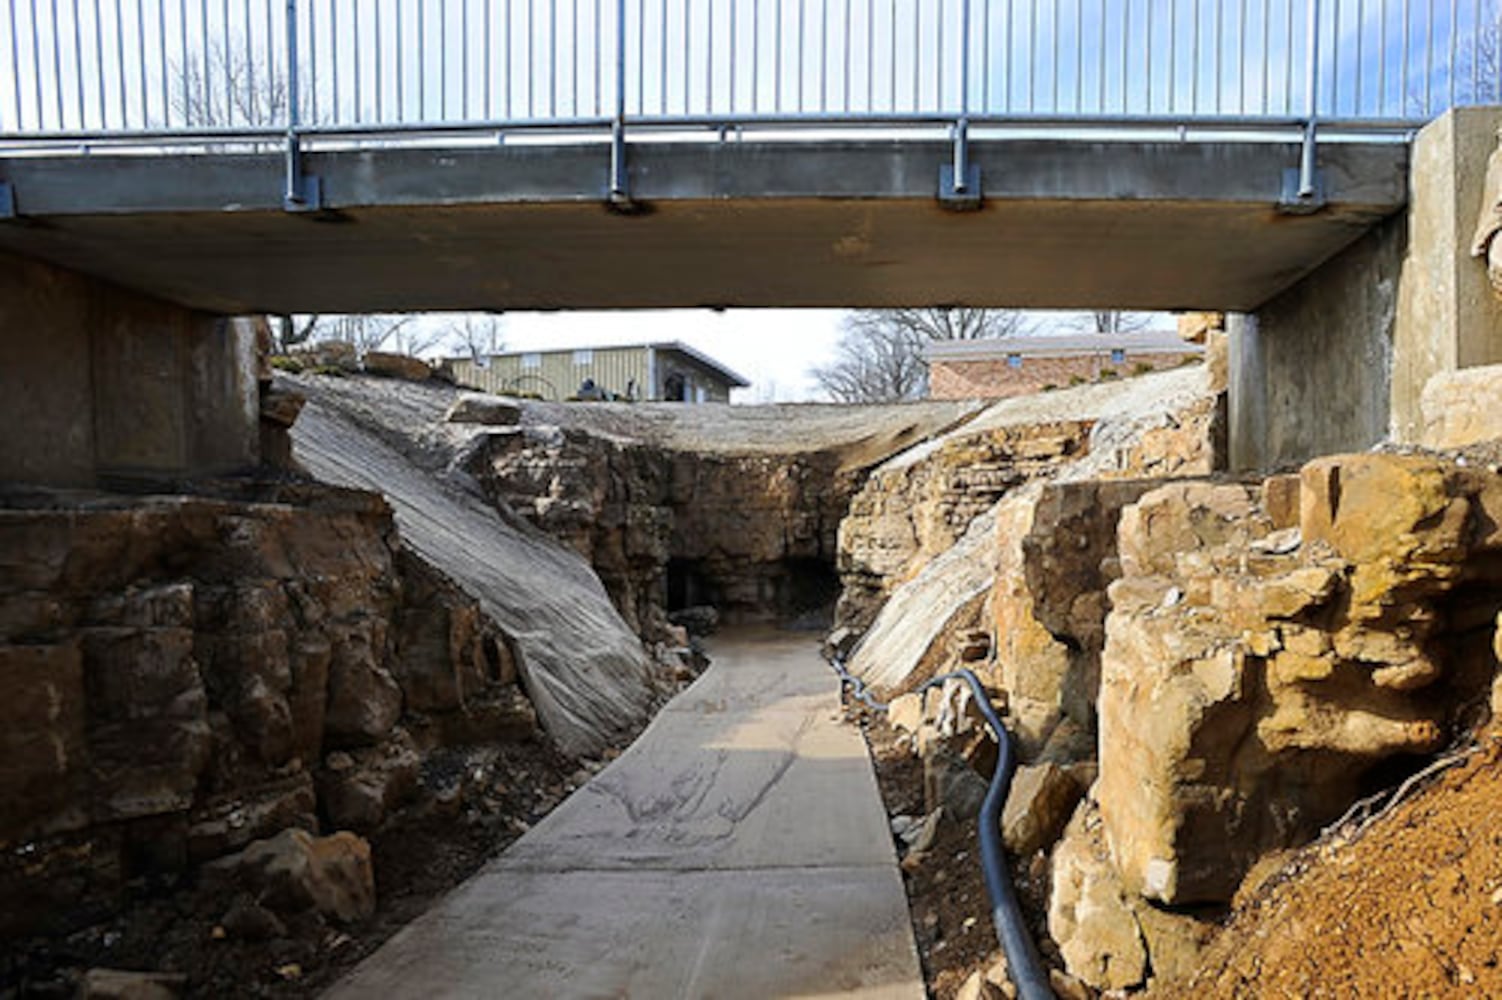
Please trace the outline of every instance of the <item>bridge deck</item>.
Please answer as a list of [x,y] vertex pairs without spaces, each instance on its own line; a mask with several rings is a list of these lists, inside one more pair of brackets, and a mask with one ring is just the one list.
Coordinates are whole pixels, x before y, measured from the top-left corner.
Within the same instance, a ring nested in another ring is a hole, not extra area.
[[1293,283],[1406,201],[1408,146],[1393,142],[1321,144],[1320,163],[1329,205],[1312,216],[1289,216],[1275,210],[1284,170],[1298,162],[1296,145],[1244,142],[975,141],[970,149],[983,175],[984,205],[977,213],[948,212],[937,202],[938,168],[951,154],[945,142],[896,138],[882,140],[631,143],[631,188],[643,211],[625,216],[604,207],[609,151],[603,144],[345,150],[309,154],[306,169],[322,178],[328,212],[295,216],[281,211],[282,161],[278,154],[114,155],[15,157],[0,162],[0,177],[12,183],[21,220],[0,225],[0,250],[39,257],[180,303],[218,312],[334,312],[457,309],[641,308],[687,306],[872,306],[963,304],[992,306],[1251,309]]

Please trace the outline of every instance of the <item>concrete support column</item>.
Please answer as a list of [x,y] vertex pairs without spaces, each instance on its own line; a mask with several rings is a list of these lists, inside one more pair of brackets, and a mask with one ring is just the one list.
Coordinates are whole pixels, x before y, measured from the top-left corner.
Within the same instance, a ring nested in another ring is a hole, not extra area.
[[161,482],[245,470],[259,462],[258,404],[253,334],[222,318],[166,303],[45,263],[0,255],[0,482],[72,487]]
[[1414,143],[1411,176],[1409,243],[1402,269],[1398,313],[1394,330],[1391,396],[1391,434],[1396,441],[1419,441],[1424,424],[1419,402],[1426,382],[1435,374],[1502,362],[1502,304],[1488,286],[1485,263],[1469,255],[1472,238],[1483,202],[1486,165],[1502,127],[1502,107],[1454,109],[1423,129]]

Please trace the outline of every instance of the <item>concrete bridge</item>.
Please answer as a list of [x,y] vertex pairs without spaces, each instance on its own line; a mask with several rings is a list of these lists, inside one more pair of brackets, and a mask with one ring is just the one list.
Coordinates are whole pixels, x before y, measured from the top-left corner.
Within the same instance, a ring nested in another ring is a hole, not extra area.
[[1233,310],[1255,318],[1239,324],[1233,358],[1232,451],[1236,464],[1272,465],[1411,432],[1424,379],[1439,370],[1502,359],[1495,311],[1463,249],[1499,114],[1475,107],[1452,112],[1409,142],[1431,112],[1502,97],[1481,65],[1496,25],[1454,5],[1448,20],[1392,55],[1385,19],[1340,32],[1338,5],[1284,4],[1281,43],[1265,0],[1260,37],[1211,36],[1159,11],[1103,2],[1096,38],[1032,20],[1021,32],[1011,3],[955,0],[903,7],[847,2],[843,26],[831,27],[829,2],[683,4],[680,23],[641,4],[555,0],[514,26],[486,1],[365,7],[340,0],[250,0],[213,12],[157,3],[158,24],[97,0],[62,20],[34,7],[0,27],[13,72],[0,80],[0,340],[1,480],[72,485],[187,476],[246,467],[258,456],[257,393],[249,346],[224,317],[257,312],[767,306],[951,305]]

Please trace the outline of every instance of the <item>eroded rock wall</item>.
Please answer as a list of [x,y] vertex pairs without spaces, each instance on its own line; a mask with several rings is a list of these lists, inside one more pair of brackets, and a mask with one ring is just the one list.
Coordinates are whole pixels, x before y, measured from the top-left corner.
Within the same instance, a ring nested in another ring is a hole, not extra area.
[[1481,662],[1502,597],[1501,477],[1426,455],[1335,456],[1308,464],[1297,479],[1282,477],[1254,486],[1189,483],[1162,487],[1125,511],[1121,526],[1122,579],[1112,585],[1101,699],[1101,809],[1113,855],[1129,888],[1162,903],[1226,902],[1251,864],[1266,851],[1305,840],[1352,801],[1366,772],[1385,759],[1437,750],[1451,736],[1459,707],[1482,696],[1491,674]]
[[1012,490],[1033,479],[1055,473],[1061,462],[1085,453],[1091,427],[1090,421],[1052,421],[1040,424],[1004,427],[957,433],[915,449],[875,470],[849,504],[849,511],[839,528],[839,568],[843,589],[837,619],[841,626],[864,628],[871,624],[884,601],[901,585],[915,578],[928,564],[964,536],[973,522]]
[[290,826],[372,828],[417,791],[424,752],[454,742],[529,739],[536,734],[535,714],[518,688],[508,642],[461,591],[399,547],[388,506],[373,494],[315,486],[267,485],[227,488],[224,498],[30,495],[0,509],[0,909],[0,933],[43,930],[45,921],[79,923],[110,907],[123,885],[137,878],[168,876]]
[[723,621],[736,622],[795,616],[833,598],[805,585],[833,560],[836,531],[853,486],[835,453],[731,454],[684,451],[638,441],[618,440],[581,429],[536,425],[491,433],[473,454],[468,467],[495,500],[509,507],[589,560],[629,625],[650,639],[660,634],[668,610],[701,603],[717,607]]
[[1122,988],[1190,972],[1213,919],[1283,849],[1309,841],[1370,787],[1388,784],[1487,716],[1498,666],[1496,623],[1502,604],[1502,470],[1437,454],[1370,453],[1317,459],[1297,473],[1250,483],[1194,480],[1162,484],[1122,510],[1119,527],[1119,579],[1110,584],[1099,703],[1099,778],[1054,854],[1050,927],[1073,974],[1096,988]]

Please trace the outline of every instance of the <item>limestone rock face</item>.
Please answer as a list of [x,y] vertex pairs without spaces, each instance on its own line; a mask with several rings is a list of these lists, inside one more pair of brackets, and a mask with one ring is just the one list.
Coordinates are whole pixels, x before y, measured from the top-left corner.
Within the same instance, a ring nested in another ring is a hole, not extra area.
[[[290,826],[316,828],[319,815],[371,830],[415,793],[423,755],[436,747],[534,737],[537,716],[518,688],[508,641],[464,593],[397,545],[389,509],[374,494],[276,482],[225,487],[225,497],[97,498],[84,507],[46,498],[0,507],[0,841],[33,845],[27,864],[0,864],[0,931],[97,913],[126,881],[142,875],[179,872]],[[336,753],[351,765],[343,771],[326,765]]]
[[878,468],[851,501],[848,514],[839,527],[839,569],[845,590],[838,617],[842,623],[868,626],[883,600],[900,585],[915,578],[929,562],[952,547],[1003,495],[1034,478],[1054,471],[1062,460],[1084,453],[1091,425],[1088,421],[1059,421],[954,434]]
[[903,690],[950,666],[948,637],[972,629],[982,622],[985,602],[996,580],[989,555],[994,546],[995,516],[988,514],[977,519],[959,542],[925,566],[916,578],[897,591],[885,605],[850,657],[848,669],[884,695]]
[[353,833],[343,832],[320,838],[299,829],[288,829],[270,838],[253,842],[242,853],[211,865],[215,873],[231,873],[236,880],[252,888],[261,905],[276,913],[294,913],[309,909],[347,923],[365,919],[374,914],[376,899],[370,844]]
[[1316,460],[1301,472],[1298,528],[1286,528],[1261,504],[1268,491],[1244,485],[1185,482],[1161,486],[1124,510],[1120,526],[1121,579],[1112,584],[1100,699],[1100,810],[1112,856],[1128,891],[1169,904],[1228,901],[1245,871],[1265,852],[1305,840],[1349,803],[1364,772],[1387,757],[1433,751],[1448,737],[1448,706],[1475,696],[1481,682],[1456,654],[1502,605],[1502,577],[1494,553],[1497,477],[1428,456],[1365,454]]
[[1000,687],[1007,692],[1012,729],[1026,760],[1039,756],[1060,723],[1067,720],[1089,737],[1095,733],[1095,706],[1100,674],[1100,652],[1104,644],[1105,590],[1118,573],[1116,556],[1116,525],[1123,507],[1137,499],[1155,484],[1132,480],[1106,482],[1089,480],[1033,485],[1010,496],[997,507],[995,583],[990,600]]
[[1459,448],[1487,441],[1502,439],[1502,365],[1490,365],[1437,374],[1426,383],[1420,400],[1425,425],[1420,439],[1425,446],[1442,449]]
[[823,590],[809,585],[812,567],[831,561],[837,528],[855,478],[838,472],[839,456],[819,451],[786,455],[739,455],[691,453],[575,428],[536,425],[492,434],[470,459],[468,468],[492,496],[589,560],[627,624],[650,641],[662,638],[667,608],[713,605],[727,623],[765,619],[769,613],[794,616],[833,601],[832,582]]

